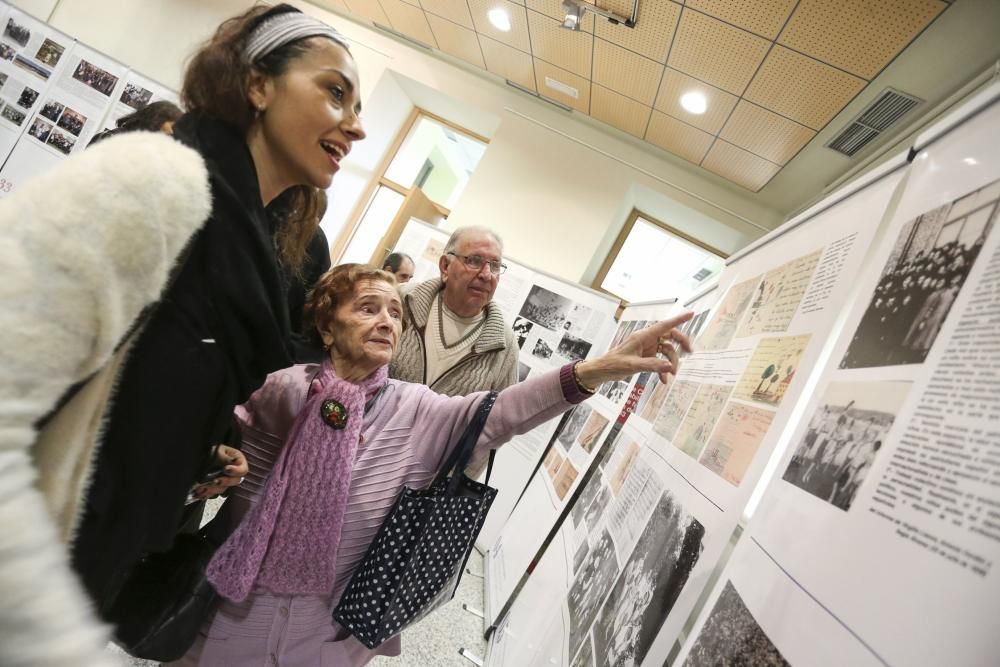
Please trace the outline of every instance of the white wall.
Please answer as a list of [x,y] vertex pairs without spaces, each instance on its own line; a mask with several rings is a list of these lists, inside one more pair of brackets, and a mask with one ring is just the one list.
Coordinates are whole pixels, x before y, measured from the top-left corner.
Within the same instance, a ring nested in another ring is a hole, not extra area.
[[[449,227],[472,223],[493,226],[503,235],[510,255],[570,280],[580,280],[607,238],[609,227],[620,226],[622,206],[635,184],[703,213],[692,235],[713,237],[718,247],[739,247],[762,232],[683,193],[682,189],[770,228],[781,222],[779,214],[756,203],[739,188],[713,176],[697,174],[682,162],[644,149],[615,131],[607,131],[463,67],[453,65],[380,32],[304,2],[296,2],[302,9],[337,26],[352,41],[365,92],[365,120],[370,138],[356,147],[335,181],[332,210],[323,225],[332,240],[395,134],[411,103],[390,86],[383,91],[386,72],[399,73],[475,110],[501,119],[488,151],[449,220]],[[60,0],[50,21],[54,26],[163,83],[177,88],[186,56],[223,20],[250,5],[246,0],[147,0],[125,3],[112,0]]]

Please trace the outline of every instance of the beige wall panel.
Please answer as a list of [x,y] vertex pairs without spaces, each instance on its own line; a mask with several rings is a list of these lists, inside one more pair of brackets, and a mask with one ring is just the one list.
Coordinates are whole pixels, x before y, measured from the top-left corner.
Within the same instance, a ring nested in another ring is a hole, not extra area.
[[348,8],[344,0],[316,0],[316,3],[323,8],[346,12],[350,13],[351,10]]
[[592,86],[590,115],[596,119],[600,120],[637,137],[643,138],[653,109],[620,94],[596,84]]
[[653,111],[646,134],[646,141],[651,143],[698,165],[705,156],[714,139],[712,135],[690,126],[658,111]]
[[532,60],[531,56],[514,48],[479,34],[479,40],[487,70],[531,90],[536,90]]
[[647,106],[652,106],[665,66],[601,39],[596,39],[594,45],[593,82],[604,86],[638,101]]
[[[534,64],[537,88],[539,94],[571,107],[585,114],[589,112],[590,102],[590,93],[591,85],[589,80],[579,76],[541,60],[535,59]],[[547,85],[547,78],[571,87],[577,90],[577,97],[567,94]]]
[[382,8],[378,0],[344,0],[350,12],[372,21],[388,26],[390,22]]
[[801,0],[779,39],[780,43],[832,65],[870,80],[929,23],[949,5],[939,0],[839,0]]
[[807,143],[817,134],[811,129],[741,99],[719,136],[720,138],[779,165],[784,165]]
[[406,3],[401,0],[379,0],[389,19],[392,28],[417,40],[433,47],[437,46],[434,36],[426,19],[426,15],[421,8]]
[[[738,97],[702,82],[667,66],[661,82],[655,105],[656,109],[712,134],[717,134],[729,116],[737,101]],[[707,102],[707,111],[699,115],[688,112],[680,105],[680,98],[684,93],[697,91],[705,95]]]
[[593,36],[589,33],[564,30],[557,21],[537,12],[529,11],[528,16],[531,38],[532,53],[537,57],[580,76],[589,78],[591,74],[591,65],[593,49]]
[[466,0],[420,0],[421,5],[426,12],[442,17],[467,28],[472,29],[475,27],[469,10],[469,6]]
[[740,148],[721,140],[717,140],[712,147],[702,163],[703,167],[743,187],[755,192],[760,190],[779,171],[781,167]]
[[432,14],[427,14],[428,21],[436,39],[439,48],[443,52],[468,62],[473,65],[485,69],[486,67],[480,48],[479,41],[475,32]]
[[595,34],[600,37],[661,63],[665,63],[681,11],[681,6],[669,0],[641,0],[635,28],[611,24],[602,19],[595,23]]
[[[531,51],[526,12],[525,8],[521,5],[503,0],[467,0],[476,31],[482,35],[510,46],[529,54]],[[505,8],[510,16],[511,29],[508,33],[494,27],[488,18],[488,12],[494,8]]]
[[756,34],[772,40],[777,36],[796,3],[796,0],[686,0],[686,6],[705,13]]
[[780,46],[775,45],[744,95],[746,99],[816,130],[822,129],[866,84],[864,80],[828,66],[813,59]]
[[630,18],[633,7],[633,0],[596,0],[595,4],[599,7],[615,14],[626,18]]
[[[561,0],[526,0],[526,5],[528,9],[538,12],[557,20],[561,23],[565,17],[565,11],[562,9]],[[581,30],[585,32],[594,33],[595,14],[586,11],[580,25]]]
[[770,44],[767,40],[697,12],[687,10],[682,13],[674,44],[671,50],[668,65],[717,87],[737,95],[742,94],[766,54]]

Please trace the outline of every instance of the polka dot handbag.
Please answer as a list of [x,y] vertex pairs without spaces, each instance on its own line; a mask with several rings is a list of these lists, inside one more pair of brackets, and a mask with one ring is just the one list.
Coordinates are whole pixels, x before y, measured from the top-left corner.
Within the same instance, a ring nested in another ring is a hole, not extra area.
[[[374,648],[416,622],[453,597],[469,555],[497,491],[473,480],[463,474],[498,394],[491,392],[482,401],[474,417],[431,485],[423,490],[404,488],[358,567],[333,614],[333,618],[369,648]],[[488,483],[494,456],[491,451],[486,477]]]

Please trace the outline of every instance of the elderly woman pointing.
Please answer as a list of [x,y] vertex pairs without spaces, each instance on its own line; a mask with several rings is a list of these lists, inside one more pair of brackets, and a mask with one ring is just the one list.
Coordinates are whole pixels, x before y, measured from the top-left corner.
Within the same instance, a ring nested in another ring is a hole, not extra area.
[[[401,329],[402,305],[392,275],[365,265],[349,264],[336,267],[319,280],[308,305],[329,358],[320,365],[298,365],[272,374],[246,404],[237,409],[252,475],[228,502],[229,520],[242,522],[209,563],[208,578],[224,601],[206,623],[196,643],[178,665],[363,665],[376,654],[399,655],[398,635],[371,651],[330,616],[403,487],[422,488],[434,479],[486,393],[447,398],[422,385],[387,379],[387,366],[395,350]],[[501,391],[475,447],[480,454],[497,447],[586,399],[599,384],[644,371],[658,372],[663,379],[677,370],[676,344],[689,351],[689,340],[675,328],[691,316],[686,314],[634,333],[623,344],[597,359],[570,364]]]

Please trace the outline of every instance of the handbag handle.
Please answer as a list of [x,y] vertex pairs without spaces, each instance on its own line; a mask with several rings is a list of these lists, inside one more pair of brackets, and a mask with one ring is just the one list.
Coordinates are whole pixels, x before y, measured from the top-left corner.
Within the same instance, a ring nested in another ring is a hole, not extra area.
[[[490,413],[498,395],[496,391],[491,391],[481,401],[475,415],[460,437],[458,442],[440,470],[434,481],[434,486],[443,483],[451,471],[457,469],[460,474],[467,466]],[[457,486],[460,475],[455,475],[448,489],[453,492]],[[492,469],[493,453],[491,451],[489,469]],[[492,470],[488,470],[487,481],[489,474]]]

